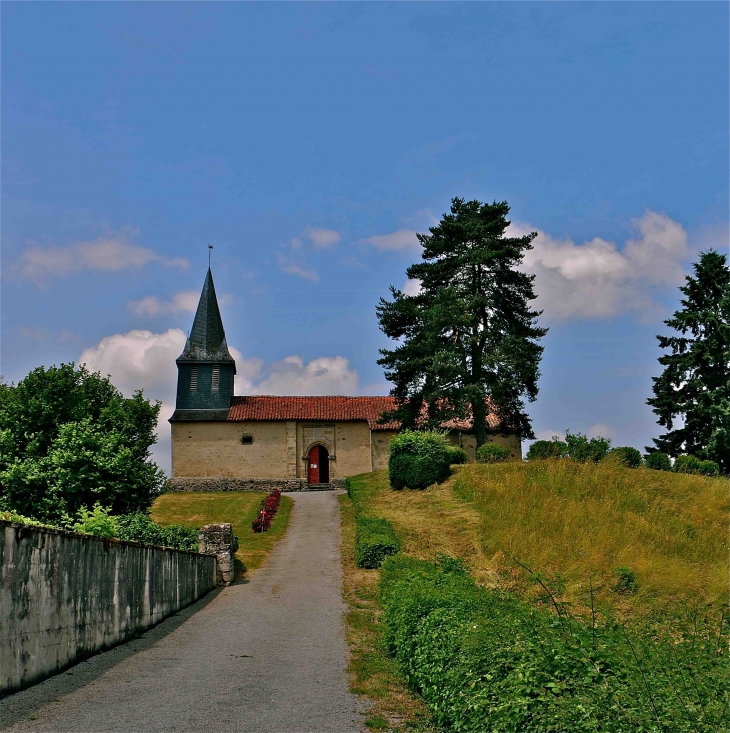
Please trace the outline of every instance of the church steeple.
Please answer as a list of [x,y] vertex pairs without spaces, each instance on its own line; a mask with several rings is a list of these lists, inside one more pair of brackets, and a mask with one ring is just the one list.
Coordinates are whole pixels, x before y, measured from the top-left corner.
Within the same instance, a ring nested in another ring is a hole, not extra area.
[[234,361],[229,353],[210,267],[207,272],[191,331],[186,343],[184,351],[176,362],[185,361]]
[[177,358],[178,377],[176,409],[170,421],[203,420],[226,420],[233,392],[233,378],[236,372],[235,361],[229,353],[210,267],[207,272],[191,331],[182,354]]

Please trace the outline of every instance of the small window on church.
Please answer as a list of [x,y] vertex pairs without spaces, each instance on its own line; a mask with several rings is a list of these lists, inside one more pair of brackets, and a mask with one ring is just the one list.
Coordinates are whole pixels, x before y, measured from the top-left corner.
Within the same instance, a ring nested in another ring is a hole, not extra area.
[[197,392],[198,380],[198,371],[197,367],[191,367],[190,384],[190,392]]
[[212,373],[211,392],[218,392],[219,390],[220,369],[219,366],[214,366]]
[[244,445],[249,445],[253,443],[253,436],[251,435],[242,435],[241,438],[241,443]]

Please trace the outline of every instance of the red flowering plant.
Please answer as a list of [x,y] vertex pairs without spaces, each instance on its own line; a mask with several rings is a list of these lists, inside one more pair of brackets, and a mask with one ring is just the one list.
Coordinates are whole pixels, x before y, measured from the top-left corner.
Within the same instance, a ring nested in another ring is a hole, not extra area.
[[277,489],[267,495],[262,501],[260,510],[257,516],[252,523],[252,530],[258,533],[267,531],[270,527],[273,519],[279,507],[281,495],[281,490]]

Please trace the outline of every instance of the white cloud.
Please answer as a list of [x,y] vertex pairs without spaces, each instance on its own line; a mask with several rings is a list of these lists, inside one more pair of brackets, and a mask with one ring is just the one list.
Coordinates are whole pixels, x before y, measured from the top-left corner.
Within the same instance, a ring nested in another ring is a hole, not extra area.
[[416,236],[416,231],[409,229],[400,229],[398,231],[383,235],[375,235],[361,240],[362,243],[371,245],[382,251],[421,251],[421,245]]
[[187,312],[194,313],[197,307],[199,297],[199,293],[193,290],[180,292],[174,295],[170,301],[164,301],[154,296],[148,296],[136,301],[129,301],[128,306],[135,314],[139,315],[156,316],[169,313]]
[[601,437],[611,439],[615,437],[615,430],[606,424],[599,423],[592,426],[588,429],[587,434],[589,438]]
[[418,279],[407,279],[402,289],[402,290],[406,295],[410,296],[414,296],[420,294],[422,289],[422,282]]
[[315,358],[305,364],[301,356],[289,356],[283,360],[272,364],[266,371],[266,377],[251,389],[252,394],[299,395],[338,395],[356,394],[359,378],[356,370],[351,368],[347,359],[340,356]]
[[[193,290],[176,293],[168,302],[153,296],[148,296],[136,301],[129,301],[127,305],[135,314],[142,316],[156,316],[183,312],[196,313],[200,292]],[[233,300],[233,296],[229,294],[224,294],[218,298],[219,305],[224,306],[230,304]]]
[[[578,245],[569,239],[557,239],[539,230],[531,251],[526,254],[522,270],[536,274],[535,286],[538,296],[537,307],[544,309],[546,318],[607,318],[632,311],[645,315],[653,314],[657,306],[652,296],[654,288],[679,284],[683,278],[683,262],[689,255],[686,232],[681,225],[662,213],[647,211],[642,217],[632,220],[637,236],[626,241],[621,250],[612,242],[597,237]],[[507,232],[513,236],[520,236],[535,230],[527,225],[513,224]]]
[[182,268],[189,266],[187,260],[179,258],[168,259],[149,249],[129,242],[122,235],[73,244],[65,247],[29,247],[21,252],[17,266],[20,273],[40,286],[50,277],[74,274],[88,269],[104,272],[113,272],[129,269],[138,269],[152,262],[158,262],[166,266]]
[[313,244],[316,249],[331,249],[339,243],[341,236],[337,231],[323,228],[307,227],[306,230],[306,235]]
[[297,261],[290,257],[277,253],[279,268],[283,273],[294,275],[313,282],[319,282],[319,275],[308,265],[302,261]]

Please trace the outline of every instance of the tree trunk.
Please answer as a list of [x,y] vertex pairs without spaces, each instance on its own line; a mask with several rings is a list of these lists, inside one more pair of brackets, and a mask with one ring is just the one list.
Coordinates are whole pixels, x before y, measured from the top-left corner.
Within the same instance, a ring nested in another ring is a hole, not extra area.
[[483,398],[471,403],[473,423],[473,428],[476,441],[476,447],[478,448],[486,442],[487,435],[486,428],[486,410]]

